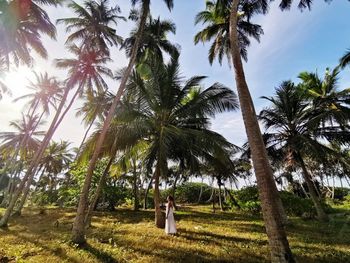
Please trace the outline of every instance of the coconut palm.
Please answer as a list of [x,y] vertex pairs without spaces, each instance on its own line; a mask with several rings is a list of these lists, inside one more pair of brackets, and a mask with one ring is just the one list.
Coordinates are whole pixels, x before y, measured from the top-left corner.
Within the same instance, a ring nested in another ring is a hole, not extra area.
[[56,28],[52,23],[47,13],[41,6],[44,5],[51,5],[56,6],[62,1],[58,0],[31,0],[29,1],[13,0],[2,1],[0,7],[0,35],[2,36],[0,40],[0,58],[4,59],[8,68],[10,64],[11,56],[16,65],[21,62],[31,65],[33,61],[31,54],[31,50],[33,50],[39,55],[45,59],[47,56],[47,51],[44,46],[41,39],[41,34],[46,35],[55,40],[56,36]]
[[[111,70],[104,65],[111,59],[103,53],[99,51],[79,48],[73,45],[68,48],[78,58],[72,59],[56,59],[56,66],[60,68],[68,69],[68,78],[66,81],[66,87],[60,104],[53,120],[50,127],[38,152],[40,153],[40,157],[38,157],[36,166],[39,166],[40,159],[49,143],[54,133],[63,120],[69,110],[78,96],[83,94],[84,88],[91,91],[94,87],[98,90],[103,90],[107,89],[107,85],[103,77],[113,77]],[[26,186],[20,203],[17,211],[20,213],[29,192],[31,183],[34,177],[34,172]],[[74,94],[63,112],[62,111],[64,103],[67,100],[68,92],[76,86],[78,86]],[[57,116],[58,112],[60,114],[59,119]]]
[[336,141],[342,143],[347,143],[350,133],[342,130],[340,127],[324,127],[314,122],[314,108],[310,107],[308,101],[292,82],[283,82],[280,87],[276,90],[276,95],[273,97],[262,97],[271,102],[271,106],[261,111],[259,118],[264,124],[268,131],[265,135],[266,139],[267,147],[272,148],[283,156],[285,163],[293,164],[301,169],[311,197],[320,220],[327,220],[327,216],[323,209],[312,180],[312,177],[307,167],[306,158],[310,158],[319,162],[327,162],[327,156],[339,156],[338,152],[320,142],[321,140]]
[[64,171],[68,167],[72,160],[73,155],[70,151],[69,147],[70,143],[66,141],[62,141],[60,142],[51,142],[47,148],[43,157],[40,163],[42,170],[41,176],[38,178],[37,185],[40,185],[41,181],[45,179],[43,177],[44,173],[46,173],[47,180],[48,190],[49,195],[53,191],[57,183],[57,176]]
[[311,103],[315,114],[314,122],[318,122],[323,126],[329,124],[342,126],[344,128],[349,128],[350,112],[350,89],[339,90],[338,87],[339,71],[339,67],[334,68],[336,69],[331,70],[327,68],[325,75],[323,79],[320,78],[317,73],[307,72],[303,72],[299,74],[299,77],[302,81],[301,85],[299,86],[305,94],[304,94]]
[[[252,1],[230,0],[218,0],[213,3],[214,7],[221,16],[226,13],[225,21],[229,21],[229,43],[230,49],[221,48],[222,52],[227,52],[232,62],[241,110],[252,155],[253,164],[259,190],[259,194],[262,204],[264,220],[269,242],[272,262],[294,262],[294,261],[284,229],[283,214],[281,202],[273,176],[272,170],[269,163],[265,147],[257,119],[255,110],[246,79],[243,67],[241,50],[240,33],[238,25],[240,21],[250,22],[254,14],[266,13],[268,9],[268,1],[264,0]],[[208,28],[216,25],[212,20],[204,21]],[[218,26],[218,33],[223,32]],[[224,12],[225,9],[231,10],[228,12]],[[225,35],[220,37],[224,39]]]
[[[167,39],[167,35],[170,33],[176,34],[176,27],[174,23],[169,20],[162,20],[158,17],[157,19],[153,19],[151,15],[149,15],[143,33],[142,37],[142,41],[137,54],[136,63],[142,65],[142,62],[146,61],[150,57],[157,56],[161,60],[163,60],[163,53],[166,53],[171,56],[177,56],[179,53],[178,49],[179,49],[178,45],[172,43]],[[127,56],[130,57],[136,39],[137,31],[137,27],[130,32],[130,37],[125,40],[121,48],[125,48]]]
[[87,128],[81,143],[78,149],[76,156],[78,157],[81,151],[89,133],[94,124],[96,120],[103,121],[103,120],[107,114],[106,110],[107,110],[112,100],[114,95],[106,90],[106,91],[102,92],[91,90],[87,90],[83,96],[84,103],[77,111],[76,116],[78,117],[83,116],[83,120],[82,120],[84,124]]
[[68,7],[72,9],[76,16],[69,18],[58,19],[56,23],[62,23],[66,25],[66,31],[70,32],[75,29],[76,31],[69,35],[65,44],[71,44],[77,41],[82,41],[82,48],[95,49],[99,50],[109,56],[109,46],[117,46],[121,44],[123,40],[121,36],[118,35],[116,31],[112,26],[113,24],[117,27],[119,20],[125,21],[125,18],[119,15],[121,11],[119,6],[115,4],[115,7],[109,7],[109,0],[102,0],[98,1],[84,1],[83,5],[80,5],[74,1],[69,3]]
[[[43,73],[45,74],[35,72],[34,73],[36,79],[35,82],[31,81],[27,87],[29,89],[33,91],[33,93],[30,93],[17,98],[13,101],[18,101],[24,99],[30,99],[26,104],[28,108],[27,114],[32,117],[35,113],[40,115],[39,122],[44,114],[49,115],[50,113],[50,107],[56,108],[57,104],[59,103],[62,98],[62,89],[61,84],[55,77],[49,76],[47,72]],[[40,106],[42,109],[39,113],[39,108]]]
[[[230,6],[219,5],[220,0],[218,1],[206,1],[206,10],[201,12],[196,15],[195,22],[196,25],[201,23],[207,25],[205,28],[196,34],[194,40],[195,44],[202,42],[212,42],[209,51],[208,57],[210,64],[213,64],[216,57],[221,65],[225,55],[231,65],[231,57],[230,52],[231,48],[230,41],[230,23],[229,19],[231,10],[230,11]],[[241,5],[242,12],[238,14],[237,28],[240,53],[243,59],[247,62],[248,58],[247,49],[251,43],[250,38],[254,38],[255,40],[260,41],[260,38],[263,33],[263,29],[260,25],[251,23],[249,18],[252,16],[252,12],[259,10],[259,1],[249,3],[249,1],[242,1]]]
[[[14,128],[17,131],[7,132],[0,132],[0,138],[2,141],[0,148],[1,154],[3,157],[7,157],[9,161],[7,162],[6,167],[10,171],[11,177],[10,182],[12,185],[15,180],[16,182],[22,166],[16,165],[20,163],[24,164],[29,162],[33,156],[35,151],[39,148],[40,142],[39,137],[44,135],[44,131],[37,131],[39,117],[37,116],[30,117],[28,116],[22,115],[22,119],[17,121],[10,122],[10,126]],[[12,193],[14,189],[14,184],[10,190],[10,184],[7,193],[13,194]],[[4,202],[10,201],[5,198]]]
[[145,160],[148,167],[155,165],[154,184],[155,222],[157,226],[161,226],[162,216],[160,211],[159,180],[167,177],[168,164],[170,160],[178,162],[185,158],[205,158],[213,153],[214,149],[218,151],[225,147],[232,147],[222,136],[208,129],[210,123],[208,117],[214,116],[220,112],[238,109],[235,95],[231,90],[217,83],[206,89],[199,88],[204,77],[200,76],[194,77],[184,83],[179,73],[178,59],[174,58],[167,64],[160,63],[157,59],[149,61],[150,74],[145,79],[135,70],[128,84],[125,99],[115,117],[129,127],[133,127],[133,131],[139,133],[143,138],[147,138],[149,144]]
[[[85,233],[85,210],[88,203],[88,195],[92,179],[93,174],[104,140],[118,104],[121,98],[124,93],[127,81],[131,73],[136,61],[137,52],[140,45],[142,36],[146,21],[150,11],[150,0],[131,0],[132,6],[140,2],[141,2],[141,15],[139,21],[138,33],[137,33],[134,46],[130,57],[128,65],[125,70],[123,76],[120,81],[120,85],[112,104],[108,111],[108,114],[104,122],[102,130],[98,139],[96,145],[94,152],[90,161],[87,173],[81,193],[76,217],[73,224],[72,235],[72,241],[79,244],[82,244],[86,242],[84,235]],[[164,0],[170,10],[173,6],[173,0]]]

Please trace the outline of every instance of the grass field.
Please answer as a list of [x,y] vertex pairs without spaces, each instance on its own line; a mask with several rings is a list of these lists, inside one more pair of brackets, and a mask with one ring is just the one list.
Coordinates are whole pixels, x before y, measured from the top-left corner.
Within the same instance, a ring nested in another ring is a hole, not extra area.
[[[40,214],[38,209],[25,210],[23,216],[14,218],[9,225],[8,229],[0,230],[0,262],[45,262],[49,263],[58,262],[186,262],[268,262],[269,255],[266,236],[261,218],[247,215],[239,212],[218,212],[213,214],[209,207],[190,206],[182,208],[175,213],[179,232],[178,236],[166,236],[162,230],[154,227],[153,222],[153,211],[146,211],[134,212],[127,209],[120,209],[112,213],[106,213],[98,212],[93,219],[93,226],[88,232],[88,245],[83,248],[77,248],[69,242],[70,231],[74,217],[74,209],[62,209],[54,208],[46,209],[44,214]],[[298,262],[322,262],[333,263],[350,262],[350,224],[345,215],[332,217],[329,223],[322,223],[294,218],[291,219],[292,225],[287,228],[290,244]]]

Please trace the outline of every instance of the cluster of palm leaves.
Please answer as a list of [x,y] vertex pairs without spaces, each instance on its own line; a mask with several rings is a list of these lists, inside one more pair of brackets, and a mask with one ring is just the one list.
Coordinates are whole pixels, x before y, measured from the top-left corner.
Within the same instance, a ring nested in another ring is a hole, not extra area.
[[305,181],[309,190],[310,195],[317,209],[318,217],[325,220],[327,217],[322,208],[312,175],[307,164],[312,161],[317,162],[319,166],[327,164],[332,166],[335,160],[348,166],[349,164],[345,155],[331,145],[337,145],[341,148],[348,147],[350,138],[349,127],[349,106],[350,90],[346,89],[339,91],[337,83],[338,79],[339,69],[338,67],[331,71],[327,70],[323,80],[315,73],[304,72],[299,75],[301,83],[297,85],[289,81],[283,82],[276,90],[276,95],[272,97],[265,97],[272,105],[261,111],[259,118],[268,130],[264,136],[267,148],[275,162],[279,162],[284,164],[285,169],[290,170],[301,170]]

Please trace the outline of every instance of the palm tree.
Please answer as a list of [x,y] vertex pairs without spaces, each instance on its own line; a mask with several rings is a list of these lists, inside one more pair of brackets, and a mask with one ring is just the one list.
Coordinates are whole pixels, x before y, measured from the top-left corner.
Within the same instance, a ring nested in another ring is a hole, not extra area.
[[327,68],[325,75],[323,79],[320,78],[317,73],[303,72],[299,74],[299,77],[302,81],[300,87],[306,97],[312,104],[315,115],[314,121],[319,123],[323,126],[333,124],[330,126],[339,125],[345,128],[349,128],[350,112],[350,88],[338,91],[339,67],[334,68],[336,69],[331,70]]
[[77,152],[76,156],[78,157],[81,151],[89,133],[94,124],[96,120],[103,121],[103,120],[107,114],[106,110],[107,110],[110,105],[110,103],[113,99],[113,94],[107,91],[102,92],[91,90],[87,90],[83,96],[84,102],[82,106],[77,110],[76,117],[83,116],[83,122],[87,127],[86,131]]
[[9,67],[11,58],[12,57],[15,63],[23,62],[28,65],[31,65],[33,61],[31,54],[31,50],[33,50],[39,55],[45,59],[47,56],[47,51],[44,46],[41,39],[41,34],[44,34],[55,40],[56,36],[56,28],[52,23],[46,11],[40,5],[50,5],[57,6],[62,1],[58,0],[31,0],[27,1],[15,0],[10,0],[8,1],[2,1],[0,7],[0,35],[2,36],[0,40],[0,58],[5,60],[7,67]]
[[[225,0],[218,0],[212,3],[221,20],[223,14],[229,14],[224,18],[229,24],[229,50],[223,47],[221,52],[227,51],[234,68],[234,72],[241,110],[252,155],[253,164],[259,190],[259,194],[262,204],[263,215],[269,242],[272,262],[294,262],[293,258],[283,225],[281,203],[268,159],[257,118],[254,106],[245,77],[242,60],[242,43],[240,40],[240,31],[238,26],[240,21],[250,22],[253,15],[261,13],[266,14],[268,7],[268,1],[261,0],[255,1]],[[214,28],[215,30],[215,20],[211,19],[208,23],[204,20],[208,25],[206,29]],[[218,29],[217,33],[219,38],[224,39],[226,35],[220,35],[226,32],[219,29],[221,27],[216,27]],[[230,11],[221,11],[226,9]]]
[[[34,72],[36,80],[35,82],[30,82],[27,88],[34,91],[33,93],[27,94],[17,98],[13,101],[18,101],[24,99],[30,99],[26,104],[28,108],[27,115],[32,116],[37,113],[40,114],[39,123],[44,114],[49,115],[50,113],[50,106],[56,109],[56,105],[59,103],[62,98],[62,92],[61,83],[54,77],[49,76],[47,72],[43,74]],[[39,113],[39,107],[43,110]]]
[[140,138],[146,138],[149,144],[145,160],[148,167],[155,165],[154,183],[155,223],[159,228],[162,224],[162,215],[160,209],[159,182],[161,178],[167,178],[168,162],[171,160],[175,162],[190,158],[206,158],[216,151],[221,151],[223,147],[233,147],[222,136],[212,131],[208,128],[210,124],[209,118],[220,112],[238,109],[235,94],[229,89],[218,83],[206,89],[199,88],[204,77],[200,76],[193,77],[183,84],[179,71],[178,58],[173,58],[168,64],[160,63],[157,59],[149,61],[150,74],[144,79],[139,72],[134,71],[127,86],[127,92],[120,108],[116,114],[116,119],[123,123],[136,133],[140,134]]
[[327,216],[324,211],[318,196],[310,173],[307,168],[305,160],[307,158],[318,161],[318,163],[327,161],[327,156],[339,156],[338,152],[319,142],[323,140],[336,141],[346,144],[350,134],[339,127],[331,127],[333,128],[319,126],[319,123],[314,121],[314,108],[309,106],[309,101],[305,99],[304,94],[297,89],[293,83],[284,81],[276,91],[276,97],[263,97],[272,103],[270,107],[261,111],[259,118],[270,132],[266,133],[266,142],[268,147],[280,152],[280,155],[284,157],[284,162],[290,164],[295,164],[302,170],[304,179],[307,185],[313,202],[320,220],[327,220]]
[[42,172],[40,177],[38,178],[37,185],[41,183],[45,171],[47,173],[48,185],[49,186],[48,190],[48,194],[52,193],[57,183],[57,176],[69,167],[70,162],[71,163],[73,155],[70,151],[69,148],[70,143],[66,141],[59,142],[51,142],[47,148],[43,157],[40,164],[42,168]]
[[109,46],[117,46],[121,44],[123,40],[121,36],[117,35],[116,30],[110,26],[113,24],[116,26],[118,25],[118,20],[127,20],[123,17],[118,15],[121,11],[119,6],[117,4],[114,8],[109,7],[109,0],[102,0],[98,1],[84,1],[83,6],[73,1],[68,4],[68,7],[71,8],[76,15],[76,17],[58,19],[56,23],[62,23],[66,25],[66,31],[70,32],[75,29],[76,31],[69,35],[65,44],[71,44],[78,40],[82,41],[82,48],[92,49],[93,48],[101,51],[107,55],[109,55]]
[[[168,54],[171,56],[179,56],[179,45],[173,44],[167,39],[167,35],[170,33],[176,34],[176,27],[174,23],[168,20],[160,20],[160,18],[154,19],[149,15],[143,32],[141,45],[138,50],[136,61],[137,65],[142,65],[143,62],[147,61],[147,58],[157,56],[162,62],[163,58],[163,52]],[[126,49],[126,53],[129,58],[136,39],[137,32],[137,28],[131,31],[130,37],[126,39],[121,47]]]
[[[104,66],[111,59],[102,52],[94,50],[82,49],[74,45],[69,47],[69,50],[78,57],[75,59],[56,59],[56,67],[68,69],[69,75],[66,81],[66,89],[55,117],[57,116],[57,112],[61,113],[62,107],[67,98],[69,92],[74,86],[79,85],[75,93],[67,106],[58,119],[53,121],[54,125],[52,130],[50,126],[48,133],[51,138],[45,137],[43,145],[41,145],[40,150],[42,155],[54,133],[63,120],[65,116],[70,109],[77,97],[83,93],[83,89],[91,90],[95,87],[98,90],[107,89],[107,85],[103,77],[105,76],[112,77],[113,75],[110,69]],[[31,179],[27,183],[18,210],[20,214],[29,192],[31,183],[33,179],[34,174]]]
[[[42,156],[54,133],[73,104],[77,96],[83,93],[83,88],[91,89],[95,87],[100,90],[106,89],[106,84],[102,76],[112,76],[111,71],[103,65],[110,60],[106,55],[98,51],[79,48],[74,45],[69,47],[70,51],[77,55],[77,59],[62,59],[56,60],[57,66],[63,68],[69,68],[68,73],[69,76],[66,82],[66,86],[60,103],[54,117],[46,134],[28,169],[17,190],[12,201],[9,205],[3,217],[0,221],[0,226],[6,226],[12,211],[15,205],[17,200],[24,189],[20,207],[22,208],[30,189],[30,186],[33,180]],[[68,95],[71,89],[73,89],[77,84],[78,86],[75,93],[69,103],[63,111],[64,106],[67,101]]]
[[[3,157],[8,157],[8,161],[6,165],[7,169],[11,172],[11,177],[10,182],[7,193],[12,195],[12,193],[15,188],[13,184],[18,178],[20,172],[21,166],[16,165],[16,163],[22,163],[24,164],[29,162],[33,156],[35,151],[39,148],[40,142],[38,137],[44,135],[44,131],[38,131],[36,130],[39,124],[38,116],[29,117],[29,116],[22,115],[22,120],[10,122],[10,126],[17,130],[13,132],[0,132],[0,138],[2,141],[0,148]],[[3,203],[10,201],[5,197]]]
[[341,58],[339,63],[340,67],[344,69],[344,68],[350,64],[350,49],[346,51],[346,52]]
[[[120,85],[112,104],[108,111],[102,130],[98,139],[96,145],[94,152],[90,161],[87,173],[81,193],[78,207],[77,211],[77,215],[74,221],[72,232],[72,241],[78,244],[82,244],[86,242],[84,235],[85,233],[85,210],[87,206],[88,200],[88,195],[94,170],[107,132],[110,125],[116,109],[124,92],[126,85],[128,79],[131,73],[136,61],[137,54],[141,41],[143,32],[146,22],[148,16],[150,11],[150,0],[131,0],[132,4],[134,5],[139,2],[143,3],[142,4],[141,11],[141,16],[139,22],[138,32],[136,37],[135,42],[129,61],[128,65],[124,72],[123,76],[120,81]],[[164,0],[170,10],[173,6],[173,0]]]
[[[212,1],[206,1],[206,10],[197,14],[195,20],[195,24],[205,24],[209,25],[195,35],[194,40],[195,44],[213,41],[209,50],[208,58],[211,65],[214,61],[217,57],[221,66],[224,56],[225,56],[231,65],[231,57],[230,52],[231,48],[230,41],[230,23],[229,18],[231,10],[224,6],[219,5],[220,0],[216,2]],[[248,6],[248,0],[242,6],[242,12],[239,14],[237,24],[238,40],[241,57],[246,61],[248,60],[247,49],[251,42],[250,37],[258,41],[263,33],[263,30],[260,25],[251,23],[250,19],[249,19],[259,6],[257,6],[259,1],[255,1]]]

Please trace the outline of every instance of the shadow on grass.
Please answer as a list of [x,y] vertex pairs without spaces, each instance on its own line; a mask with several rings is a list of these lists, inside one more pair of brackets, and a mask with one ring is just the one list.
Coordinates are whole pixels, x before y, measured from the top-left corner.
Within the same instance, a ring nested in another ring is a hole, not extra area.
[[84,251],[88,252],[94,256],[96,256],[94,257],[100,261],[98,262],[111,263],[115,263],[119,262],[108,253],[104,251],[102,251],[93,247],[87,243],[87,244],[81,246],[77,249],[85,250]]

